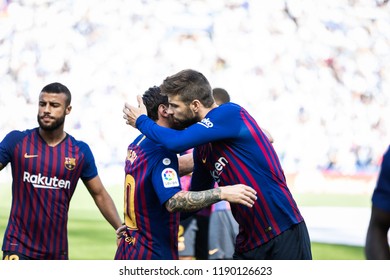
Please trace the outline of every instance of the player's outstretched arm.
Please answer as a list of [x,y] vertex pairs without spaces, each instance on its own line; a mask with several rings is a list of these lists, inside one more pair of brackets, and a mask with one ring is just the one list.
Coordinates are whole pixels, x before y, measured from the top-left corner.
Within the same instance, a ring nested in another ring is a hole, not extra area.
[[147,111],[145,106],[143,103],[142,97],[139,95],[137,95],[138,108],[131,105],[126,102],[124,106],[123,113],[124,113],[123,117],[126,121],[126,123],[130,125],[135,128],[136,128],[136,121],[139,116],[143,114],[147,115]]
[[88,181],[83,182],[87,187],[87,188],[94,200],[97,206],[102,214],[105,218],[112,226],[116,230],[123,224],[120,218],[116,207],[111,197],[106,190],[103,185],[99,176],[96,177]]
[[203,191],[181,191],[177,193],[166,202],[165,206],[169,212],[175,212],[179,211],[188,212],[196,211],[222,200],[225,200],[232,203],[238,203],[244,205],[248,207],[252,207],[256,199],[257,199],[255,190],[248,186],[240,184],[235,185],[215,188]]

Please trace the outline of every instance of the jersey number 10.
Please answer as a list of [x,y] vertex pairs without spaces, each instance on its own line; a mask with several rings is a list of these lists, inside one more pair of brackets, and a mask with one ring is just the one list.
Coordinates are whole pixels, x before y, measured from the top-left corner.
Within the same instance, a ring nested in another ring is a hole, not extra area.
[[125,224],[132,230],[138,230],[137,226],[134,203],[135,197],[135,181],[132,175],[127,174],[126,176],[124,190],[124,202]]

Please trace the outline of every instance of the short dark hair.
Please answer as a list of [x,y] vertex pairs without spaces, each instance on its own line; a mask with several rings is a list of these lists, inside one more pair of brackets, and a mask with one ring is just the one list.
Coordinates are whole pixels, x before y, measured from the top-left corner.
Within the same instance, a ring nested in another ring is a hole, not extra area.
[[60,83],[56,82],[46,85],[41,91],[41,92],[52,93],[56,93],[60,94],[61,93],[65,94],[67,98],[66,103],[67,106],[70,105],[71,101],[71,93],[69,89],[64,85]]
[[182,101],[186,104],[190,103],[196,99],[198,100],[207,108],[211,107],[214,101],[210,84],[206,78],[203,74],[197,71],[190,69],[186,69],[166,78],[160,86],[162,96],[163,95],[172,95],[174,96],[179,95]]
[[221,88],[214,88],[213,91],[213,96],[217,104],[222,104],[230,102],[230,96],[228,92],[225,89]]
[[162,104],[168,107],[169,105],[168,101],[168,97],[160,94],[161,92],[160,88],[156,86],[152,86],[154,87],[150,87],[147,91],[146,90],[142,97],[144,105],[145,105],[147,110],[147,114],[152,120],[157,121],[158,119],[158,106]]

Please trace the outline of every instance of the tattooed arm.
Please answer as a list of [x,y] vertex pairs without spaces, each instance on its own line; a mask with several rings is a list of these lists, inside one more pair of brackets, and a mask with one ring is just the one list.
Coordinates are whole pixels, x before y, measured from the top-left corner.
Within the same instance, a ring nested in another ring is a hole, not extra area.
[[192,191],[181,191],[177,193],[171,198],[166,202],[166,207],[169,212],[184,211],[196,211],[208,206],[221,200],[221,192],[219,188],[196,192]]
[[178,212],[176,211],[189,212],[196,211],[222,200],[225,200],[232,203],[239,203],[246,206],[251,207],[254,203],[257,198],[256,193],[251,187],[240,184],[235,185],[215,188],[203,191],[181,191],[177,193],[166,202],[166,207],[169,212]]

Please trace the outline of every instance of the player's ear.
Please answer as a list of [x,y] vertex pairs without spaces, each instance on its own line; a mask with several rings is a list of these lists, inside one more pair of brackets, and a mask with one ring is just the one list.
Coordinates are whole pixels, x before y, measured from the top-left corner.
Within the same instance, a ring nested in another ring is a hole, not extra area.
[[168,115],[167,110],[168,112],[168,107],[162,104],[160,104],[158,108],[158,110],[159,114],[163,116],[163,117],[167,117]]
[[197,112],[198,112],[201,107],[202,103],[198,100],[197,99],[193,100],[190,104],[190,107],[192,111]]
[[71,104],[70,106],[69,104],[66,108],[65,113],[67,115],[71,112],[72,108]]

